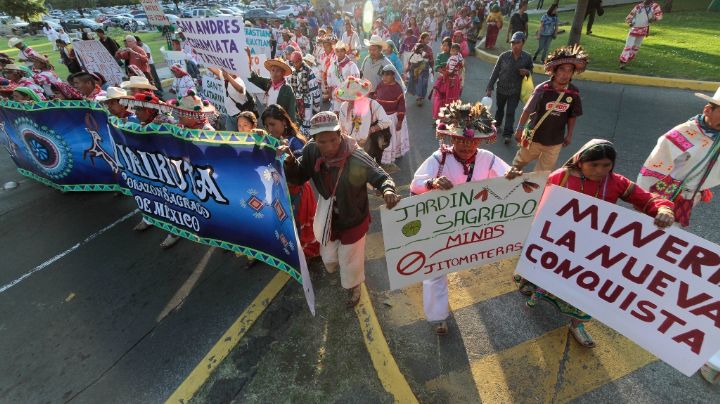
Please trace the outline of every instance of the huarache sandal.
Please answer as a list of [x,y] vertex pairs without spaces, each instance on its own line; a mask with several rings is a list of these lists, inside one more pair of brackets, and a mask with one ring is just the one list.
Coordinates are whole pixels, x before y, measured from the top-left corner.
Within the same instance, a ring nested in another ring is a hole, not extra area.
[[438,335],[447,335],[448,333],[448,328],[447,321],[443,321],[441,322],[435,326],[435,333]]
[[587,348],[594,348],[596,345],[592,338],[586,331],[582,323],[575,326],[569,325],[570,332],[578,343]]
[[360,285],[356,286],[356,287],[349,289],[350,297],[350,298],[346,303],[346,307],[349,308],[354,308],[359,302],[361,296],[361,292]]
[[148,229],[151,225],[147,222],[145,220],[141,219],[141,221],[132,229],[135,231],[141,232]]

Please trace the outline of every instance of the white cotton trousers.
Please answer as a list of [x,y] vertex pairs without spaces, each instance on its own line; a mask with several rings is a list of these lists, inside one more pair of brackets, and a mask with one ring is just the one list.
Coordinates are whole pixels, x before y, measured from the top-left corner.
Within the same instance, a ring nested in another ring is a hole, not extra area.
[[329,273],[335,273],[339,265],[341,284],[344,289],[350,289],[361,284],[365,281],[364,265],[365,257],[365,244],[366,236],[352,244],[344,245],[338,240],[330,241],[325,245],[320,245],[320,253],[324,266]]
[[423,307],[427,321],[432,322],[437,322],[446,320],[449,315],[448,284],[447,276],[445,275],[439,277],[423,281]]

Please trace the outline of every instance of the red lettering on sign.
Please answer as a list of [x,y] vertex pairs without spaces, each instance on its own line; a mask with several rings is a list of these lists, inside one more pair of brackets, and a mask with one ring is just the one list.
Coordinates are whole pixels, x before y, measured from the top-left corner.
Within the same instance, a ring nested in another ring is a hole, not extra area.
[[412,252],[407,254],[398,261],[397,266],[397,272],[403,275],[409,276],[414,274],[422,268],[425,264],[426,259],[424,254],[421,252]]

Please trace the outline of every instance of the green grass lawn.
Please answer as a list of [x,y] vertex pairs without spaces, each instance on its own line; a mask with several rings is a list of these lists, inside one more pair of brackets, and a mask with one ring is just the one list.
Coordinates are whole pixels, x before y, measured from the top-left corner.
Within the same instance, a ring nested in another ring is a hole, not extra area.
[[[720,81],[720,12],[705,12],[710,0],[684,0],[675,3],[672,13],[666,13],[661,21],[652,24],[650,36],[645,39],[635,59],[626,67],[625,72],[631,74],[699,80]],[[628,28],[624,21],[632,6],[631,4],[605,8],[605,15],[596,18],[592,36],[585,35],[585,28],[580,42],[590,54],[589,70],[620,72],[618,58],[624,46]],[[567,26],[561,26],[567,31],[552,42],[550,49],[566,45],[573,16],[573,11],[559,14],[561,22],[567,22]],[[534,35],[539,26],[540,15],[530,15],[530,36],[524,49],[532,55],[537,48],[538,43]],[[490,53],[498,54],[510,48],[505,41],[505,25],[502,33],[498,39],[497,48]]]
[[[63,79],[67,77],[69,73],[65,65],[60,62],[60,56],[59,51],[53,51],[52,45],[45,36],[40,35],[38,36],[22,38],[26,44],[38,52],[47,56],[50,60],[59,76]],[[167,47],[166,42],[162,34],[156,31],[150,32],[140,32],[135,34],[150,46],[153,58],[156,66],[165,64],[164,57],[160,51],[160,47]],[[19,51],[15,48],[11,49],[7,48],[7,41],[8,37],[0,39],[0,52],[9,54],[12,57],[16,57]],[[109,31],[109,35],[115,39],[122,47],[123,44],[122,39],[128,34],[119,28],[114,28]]]

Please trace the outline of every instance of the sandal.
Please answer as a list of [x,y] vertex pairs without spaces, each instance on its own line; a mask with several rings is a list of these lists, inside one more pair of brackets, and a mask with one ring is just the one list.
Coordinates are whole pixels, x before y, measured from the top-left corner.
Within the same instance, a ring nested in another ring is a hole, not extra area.
[[448,333],[448,328],[447,321],[444,320],[435,326],[435,333],[438,335],[447,335]]
[[141,219],[141,221],[132,229],[135,231],[141,232],[147,230],[152,225],[143,219]]
[[348,290],[350,294],[350,299],[346,301],[346,307],[349,308],[354,308],[359,302],[361,296],[361,292],[360,285],[357,286],[352,288]]
[[570,332],[578,343],[587,348],[594,348],[596,345],[592,338],[586,331],[582,323],[574,327],[573,328],[572,323],[569,327]]

